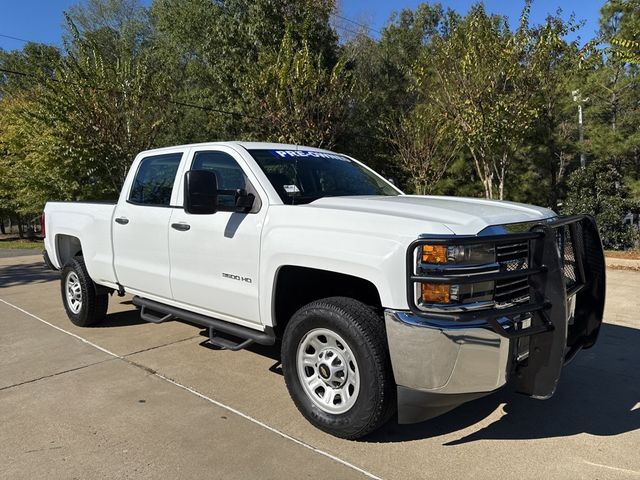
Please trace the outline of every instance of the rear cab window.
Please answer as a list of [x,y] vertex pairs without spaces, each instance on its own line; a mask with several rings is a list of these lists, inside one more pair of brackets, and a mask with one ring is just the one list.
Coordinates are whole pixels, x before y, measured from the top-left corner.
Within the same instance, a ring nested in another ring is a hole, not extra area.
[[177,173],[183,154],[182,152],[148,156],[142,159],[135,175],[128,199],[129,203],[146,206],[170,206],[171,197]]

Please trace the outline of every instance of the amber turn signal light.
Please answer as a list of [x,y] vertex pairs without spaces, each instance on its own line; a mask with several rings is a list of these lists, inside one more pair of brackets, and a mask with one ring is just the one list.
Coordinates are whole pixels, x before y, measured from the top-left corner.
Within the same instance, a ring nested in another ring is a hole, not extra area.
[[450,289],[448,284],[421,283],[421,299],[423,303],[450,303]]
[[434,264],[445,263],[447,262],[447,247],[444,245],[422,245],[422,263],[430,263]]

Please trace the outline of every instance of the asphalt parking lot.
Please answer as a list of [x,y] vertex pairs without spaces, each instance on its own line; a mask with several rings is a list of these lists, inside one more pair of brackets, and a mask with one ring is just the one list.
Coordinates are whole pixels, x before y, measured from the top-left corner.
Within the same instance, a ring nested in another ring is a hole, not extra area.
[[367,478],[408,479],[423,478],[526,479],[531,478],[640,479],[640,272],[609,270],[605,320],[597,346],[580,354],[564,371],[558,391],[550,401],[536,401],[505,390],[463,406],[432,421],[404,427],[393,421],[369,438],[357,442],[336,439],[311,427],[298,413],[288,395],[278,365],[278,350],[260,347],[238,352],[212,350],[200,345],[204,339],[197,327],[177,322],[154,325],[140,321],[128,298],[112,297],[107,320],[97,327],[81,329],[67,321],[60,299],[58,274],[44,270],[39,256],[0,257],[0,478],[319,478],[328,479]]

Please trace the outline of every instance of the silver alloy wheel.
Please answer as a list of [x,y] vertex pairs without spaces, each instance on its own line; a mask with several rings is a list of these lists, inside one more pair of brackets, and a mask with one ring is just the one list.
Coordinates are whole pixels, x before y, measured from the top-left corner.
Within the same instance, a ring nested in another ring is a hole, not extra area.
[[328,413],[339,414],[347,412],[356,402],[359,392],[360,382],[358,366],[354,355],[348,344],[336,333],[327,329],[315,329],[308,332],[300,341],[297,351],[297,373],[302,386],[306,394],[319,408]]
[[82,292],[79,278],[75,272],[71,271],[67,276],[65,284],[65,288],[66,294],[67,304],[72,313],[77,314],[79,313],[82,307]]

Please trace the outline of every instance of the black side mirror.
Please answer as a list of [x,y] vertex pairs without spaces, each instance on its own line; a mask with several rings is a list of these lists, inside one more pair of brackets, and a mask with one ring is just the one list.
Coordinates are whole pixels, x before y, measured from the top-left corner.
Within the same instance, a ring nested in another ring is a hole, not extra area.
[[217,178],[214,172],[206,170],[190,170],[185,173],[184,186],[184,209],[186,213],[193,214],[214,214],[218,209],[218,199]]
[[255,195],[251,193],[247,193],[245,189],[237,189],[235,196],[235,211],[239,213],[245,213],[249,212],[252,208],[255,200]]

